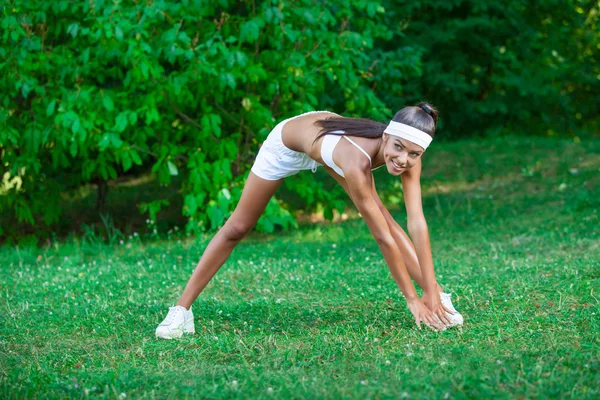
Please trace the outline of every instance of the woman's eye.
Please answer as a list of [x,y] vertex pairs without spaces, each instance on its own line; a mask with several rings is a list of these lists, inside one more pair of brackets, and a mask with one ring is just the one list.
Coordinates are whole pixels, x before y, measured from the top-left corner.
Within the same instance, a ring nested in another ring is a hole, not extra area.
[[397,150],[402,150],[402,146],[398,144],[396,144],[395,147]]
[[417,153],[412,153],[411,155],[414,157],[418,157],[419,154]]

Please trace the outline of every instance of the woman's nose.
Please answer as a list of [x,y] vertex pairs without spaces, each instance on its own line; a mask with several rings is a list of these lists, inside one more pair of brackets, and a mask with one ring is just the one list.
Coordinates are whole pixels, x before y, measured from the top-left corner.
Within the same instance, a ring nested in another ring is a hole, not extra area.
[[405,153],[402,153],[398,158],[398,163],[402,166],[406,165],[407,161],[407,158]]

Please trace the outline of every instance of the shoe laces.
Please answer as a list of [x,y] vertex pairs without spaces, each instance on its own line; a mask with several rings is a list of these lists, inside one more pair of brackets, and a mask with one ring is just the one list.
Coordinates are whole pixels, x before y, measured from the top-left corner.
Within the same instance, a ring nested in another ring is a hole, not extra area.
[[165,318],[162,324],[165,325],[170,325],[173,321],[177,315],[180,310],[180,308],[176,306],[172,306],[174,307],[169,307],[169,312]]

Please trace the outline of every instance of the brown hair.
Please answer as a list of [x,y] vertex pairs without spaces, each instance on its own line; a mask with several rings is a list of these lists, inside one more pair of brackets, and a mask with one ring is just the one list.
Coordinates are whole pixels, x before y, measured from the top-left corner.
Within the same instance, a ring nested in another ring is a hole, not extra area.
[[[322,128],[315,141],[324,136],[339,130],[344,131],[344,135],[349,136],[355,136],[369,138],[381,138],[384,130],[387,126],[386,124],[363,118],[331,117],[318,120],[314,123]],[[401,123],[411,126],[424,132],[434,137],[436,124],[438,117],[438,111],[430,103],[422,102],[414,106],[409,106],[405,107],[396,113],[392,120]]]

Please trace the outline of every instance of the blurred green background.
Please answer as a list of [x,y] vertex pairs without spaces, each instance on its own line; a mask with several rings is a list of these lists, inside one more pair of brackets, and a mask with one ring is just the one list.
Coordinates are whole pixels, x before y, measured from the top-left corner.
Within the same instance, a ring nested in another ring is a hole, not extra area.
[[[178,226],[191,234],[219,227],[232,212],[260,143],[278,121],[305,111],[324,109],[386,122],[401,108],[425,99],[438,107],[441,113],[436,141],[504,136],[543,136],[574,140],[597,140],[600,103],[600,2],[592,1],[543,0],[445,1],[216,1],[58,1],[10,0],[0,4],[0,177],[0,240],[35,243],[112,224],[124,233],[158,225],[163,231]],[[266,232],[295,225],[299,210],[331,217],[348,205],[340,188],[327,189],[328,181],[303,174],[288,180],[256,228]]]

